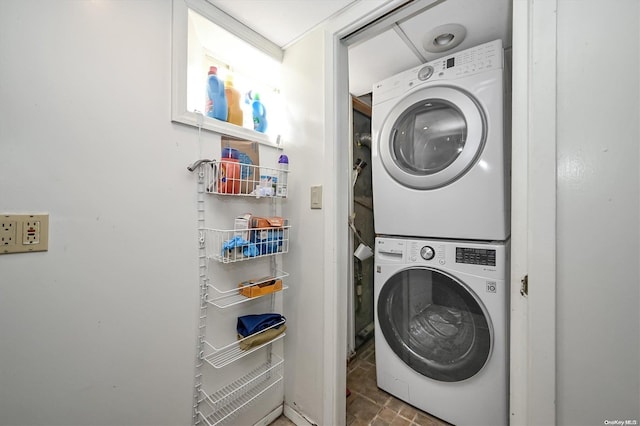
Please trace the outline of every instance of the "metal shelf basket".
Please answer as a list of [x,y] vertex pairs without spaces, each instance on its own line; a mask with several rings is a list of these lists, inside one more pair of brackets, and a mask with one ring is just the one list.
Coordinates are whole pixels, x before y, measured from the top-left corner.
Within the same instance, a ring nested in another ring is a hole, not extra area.
[[[275,198],[286,198],[287,194],[287,176],[290,171],[280,169],[241,163],[228,163],[228,160],[223,159],[221,160],[215,160],[202,164],[205,176],[205,187],[206,193],[220,195]],[[227,172],[229,165],[239,172],[233,173],[235,176],[229,176]]]
[[206,228],[200,229],[204,236],[207,258],[213,260],[224,263],[230,263],[274,255],[287,253],[289,249],[289,241],[290,225],[280,227],[258,228],[253,228],[241,230],[225,230]]
[[268,341],[253,347],[246,349],[242,348],[243,343],[263,332],[271,329],[278,328],[285,324],[285,319],[265,329],[219,348],[205,340],[202,342],[210,349],[209,353],[202,353],[202,359],[215,368],[221,368],[226,366],[245,356],[250,354],[284,337],[287,333],[283,332]]
[[200,390],[201,398],[198,404],[212,413],[208,414],[204,413],[199,409],[198,414],[207,426],[215,426],[227,423],[249,406],[254,401],[266,392],[282,383],[283,377],[282,373],[283,359],[274,354],[271,359],[241,378],[211,394],[207,394],[204,390]]
[[[267,293],[252,297],[248,297],[242,294],[240,288],[235,288],[228,290],[222,290],[212,284],[208,284],[208,288],[212,290],[205,295],[206,302],[219,308],[224,309],[239,304],[254,300],[275,293]],[[266,277],[253,280],[248,284],[242,287],[242,289],[259,286],[270,281],[277,280],[283,280],[284,278],[289,276],[289,274],[283,271],[279,271],[273,276]],[[282,284],[282,288],[277,291],[283,291],[289,288],[286,284]]]

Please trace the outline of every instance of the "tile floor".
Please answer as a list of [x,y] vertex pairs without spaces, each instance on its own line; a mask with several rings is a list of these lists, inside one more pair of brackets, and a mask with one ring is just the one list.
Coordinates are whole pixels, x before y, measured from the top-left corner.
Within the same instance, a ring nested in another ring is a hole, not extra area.
[[[347,367],[347,386],[351,393],[347,398],[346,407],[347,415],[346,422],[347,426],[447,426],[448,424],[401,401],[379,389],[376,384],[375,357],[375,350],[374,341],[370,340],[359,349],[355,358],[350,361]],[[290,420],[282,416],[273,422],[271,426],[296,426]]]
[[379,389],[376,384],[375,348],[373,338],[359,349],[356,356],[347,366],[347,386],[351,393],[347,398],[347,414],[346,425],[351,426],[361,426],[365,425],[380,426],[447,426],[447,423],[429,415]]

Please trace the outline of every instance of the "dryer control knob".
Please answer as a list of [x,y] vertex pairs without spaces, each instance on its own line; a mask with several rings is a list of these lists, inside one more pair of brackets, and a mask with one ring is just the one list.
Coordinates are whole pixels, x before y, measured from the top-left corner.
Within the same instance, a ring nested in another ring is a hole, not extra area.
[[435,254],[435,252],[433,248],[429,246],[423,246],[420,252],[421,257],[425,260],[430,260],[434,258]]
[[422,68],[421,68],[418,73],[418,78],[419,80],[424,81],[430,78],[433,74],[434,70],[432,66],[426,66]]

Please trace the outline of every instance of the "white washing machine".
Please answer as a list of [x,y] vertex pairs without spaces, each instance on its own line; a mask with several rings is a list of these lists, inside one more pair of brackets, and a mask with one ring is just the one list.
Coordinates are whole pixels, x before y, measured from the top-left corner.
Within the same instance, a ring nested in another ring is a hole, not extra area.
[[503,51],[500,39],[422,65],[375,84],[373,89],[372,124],[372,162],[375,233],[385,235],[506,241],[510,233],[510,142],[508,124],[505,114],[510,96],[505,96],[506,83],[503,68]]
[[376,370],[378,387],[404,401],[424,411],[456,425],[487,425],[496,426],[508,424],[508,319],[509,305],[508,264],[509,242],[481,243],[466,241],[390,238],[377,238],[375,250],[376,271],[374,281]]

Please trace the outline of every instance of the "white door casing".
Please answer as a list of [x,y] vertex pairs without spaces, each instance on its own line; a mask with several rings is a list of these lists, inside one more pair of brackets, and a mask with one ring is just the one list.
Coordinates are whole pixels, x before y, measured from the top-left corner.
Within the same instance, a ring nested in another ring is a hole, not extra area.
[[[511,281],[512,285],[511,340],[511,381],[510,398],[511,424],[520,425],[556,424],[556,207],[556,23],[557,1],[514,0],[513,35],[512,188],[512,228]],[[528,296],[521,295],[521,281],[528,275]]]

